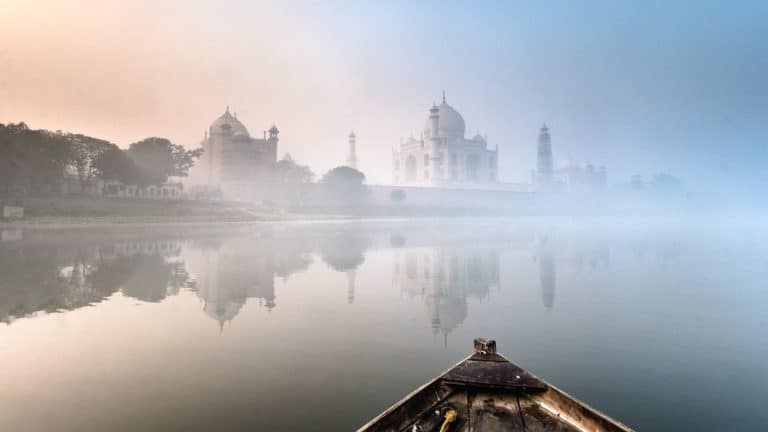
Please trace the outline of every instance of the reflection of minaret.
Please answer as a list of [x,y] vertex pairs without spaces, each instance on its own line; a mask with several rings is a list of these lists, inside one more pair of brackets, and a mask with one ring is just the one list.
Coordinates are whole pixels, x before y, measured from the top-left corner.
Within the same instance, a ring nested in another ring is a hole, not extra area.
[[353,169],[357,169],[356,143],[356,136],[354,132],[351,132],[349,136],[349,151],[347,159],[347,165]]
[[553,308],[555,297],[556,279],[555,281],[556,266],[554,256],[546,243],[546,239],[543,239],[539,251],[539,272],[540,286],[543,304],[548,310]]
[[355,294],[355,288],[356,272],[353,270],[351,270],[346,272],[348,283],[348,303],[353,305]]

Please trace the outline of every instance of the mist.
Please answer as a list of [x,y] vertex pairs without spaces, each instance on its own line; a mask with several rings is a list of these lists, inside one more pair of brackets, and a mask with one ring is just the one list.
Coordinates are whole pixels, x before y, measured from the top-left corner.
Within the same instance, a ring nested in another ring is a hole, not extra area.
[[545,121],[551,128],[555,166],[576,163],[608,166],[610,185],[626,184],[634,174],[649,179],[664,172],[679,178],[697,197],[717,197],[747,204],[765,179],[767,102],[761,87],[768,65],[762,18],[768,11],[762,2],[636,5],[599,2],[575,6],[565,2],[542,5],[453,5],[436,2],[365,6],[352,3],[152,2],[30,2],[7,0],[0,3],[0,122],[25,122],[33,127],[82,133],[110,140],[123,148],[145,136],[163,136],[190,149],[198,147],[206,129],[228,104],[255,137],[275,123],[282,132],[278,155],[287,154],[321,174],[345,161],[347,134],[354,129],[358,137],[359,166],[371,184],[391,184],[390,152],[403,136],[418,135],[432,103],[445,91],[449,102],[466,118],[468,137],[479,131],[499,148],[499,181],[527,182],[536,163],[536,131]]
[[0,0],[0,363],[0,430],[182,430],[186,431],[319,430],[593,430],[597,432],[708,430],[768,430],[766,414],[768,367],[767,269],[768,95],[767,2],[682,1],[676,2],[406,2],[191,0]]

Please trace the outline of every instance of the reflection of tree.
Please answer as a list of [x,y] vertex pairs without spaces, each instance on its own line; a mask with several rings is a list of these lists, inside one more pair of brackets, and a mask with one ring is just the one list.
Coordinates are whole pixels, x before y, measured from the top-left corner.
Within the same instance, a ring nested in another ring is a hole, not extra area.
[[64,307],[62,282],[59,276],[59,264],[57,255],[55,250],[39,247],[26,247],[14,249],[0,248],[0,314],[0,320],[6,321],[38,311],[52,312]]
[[355,296],[356,270],[365,260],[365,251],[369,246],[369,242],[367,238],[356,233],[345,233],[330,236],[322,240],[320,246],[323,261],[329,266],[335,270],[341,272],[345,272],[347,277],[347,299],[349,304],[353,304]]
[[0,280],[0,321],[7,321],[39,311],[50,312],[74,309],[102,301],[121,289],[127,295],[146,301],[158,301],[188,284],[189,278],[182,262],[169,262],[159,253],[145,255],[142,250],[165,251],[175,249],[167,243],[141,242],[133,243],[114,244],[109,247],[77,244],[72,246],[22,245],[0,248],[0,272],[3,276]]
[[89,279],[90,283],[101,291],[113,293],[130,280],[135,271],[135,260],[131,257],[119,257],[112,260],[102,260],[89,275]]
[[64,266],[59,272],[60,285],[63,289],[61,297],[63,309],[70,310],[100,301],[110,296],[118,289],[120,285],[105,284],[99,277],[104,274],[94,257],[98,254],[96,250],[87,251],[83,248],[77,248],[72,266]]
[[406,242],[406,241],[405,237],[399,234],[394,234],[390,236],[390,244],[392,247],[399,248],[405,246]]
[[74,309],[101,301],[113,294],[118,288],[102,284],[99,279],[98,265],[94,261],[96,249],[83,247],[58,249],[38,246],[22,246],[11,249],[0,248],[0,272],[3,276],[0,282],[0,321],[6,321],[40,311],[49,312]]
[[321,243],[320,248],[323,261],[335,270],[343,272],[345,271],[354,270],[365,261],[364,253],[368,246],[368,240],[362,236],[353,234],[337,234],[324,239]]
[[292,274],[306,270],[313,263],[312,255],[308,252],[294,247],[290,247],[285,250],[278,248],[274,251],[274,260],[275,274],[283,278],[286,278]]
[[149,302],[159,302],[169,295],[176,294],[180,288],[186,285],[188,280],[188,275],[182,263],[168,263],[164,257],[157,255],[140,255],[119,258],[116,264],[119,269],[130,268],[132,273],[122,286],[122,293],[127,296]]

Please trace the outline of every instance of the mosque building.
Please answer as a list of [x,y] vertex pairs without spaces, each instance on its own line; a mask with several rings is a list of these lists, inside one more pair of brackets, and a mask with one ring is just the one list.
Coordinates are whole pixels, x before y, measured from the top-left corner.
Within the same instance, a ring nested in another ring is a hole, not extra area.
[[219,186],[225,189],[229,186],[251,182],[263,178],[268,175],[272,167],[276,162],[279,129],[273,125],[269,130],[263,131],[263,138],[255,138],[250,135],[247,129],[237,118],[237,114],[231,115],[228,105],[225,113],[215,120],[205,133],[201,144],[204,151],[201,160],[201,165],[204,169],[209,185]]
[[447,104],[444,93],[441,105],[433,105],[425,122],[423,131],[419,138],[410,137],[393,150],[394,181],[398,184],[420,186],[455,187],[473,187],[493,184],[497,183],[498,167],[498,146],[492,150],[488,148],[486,138],[478,134],[470,139],[465,138],[465,120],[454,108]]

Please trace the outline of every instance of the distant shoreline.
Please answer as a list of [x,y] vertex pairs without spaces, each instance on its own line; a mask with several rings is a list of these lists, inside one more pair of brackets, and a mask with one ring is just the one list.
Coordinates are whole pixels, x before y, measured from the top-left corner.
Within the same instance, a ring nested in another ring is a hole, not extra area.
[[[244,225],[258,223],[297,222],[319,222],[375,220],[395,221],[412,219],[453,218],[475,217],[478,213],[460,209],[425,207],[382,208],[366,206],[355,208],[336,208],[328,207],[281,209],[240,202],[183,200],[179,201],[163,201],[114,198],[70,196],[40,196],[27,198],[24,203],[25,214],[23,218],[15,221],[0,219],[0,229],[35,229],[118,227],[156,226],[203,226]],[[483,216],[502,216],[485,210]],[[503,214],[508,216],[525,217],[525,214]]]
[[127,227],[148,226],[205,226],[246,225],[260,223],[293,222],[325,222],[369,219],[364,217],[349,216],[323,215],[310,216],[289,214],[284,216],[241,218],[225,218],[214,216],[188,216],[184,217],[172,216],[126,216],[84,217],[46,216],[25,218],[17,221],[0,221],[0,229],[23,229],[42,228],[46,229],[69,228]]
[[94,227],[152,225],[203,225],[246,224],[250,223],[313,219],[336,219],[342,216],[316,214],[306,215],[286,213],[241,203],[221,201],[163,201],[92,197],[66,196],[43,196],[27,198],[23,205],[25,214],[23,218],[15,221],[0,219],[0,228],[8,229],[19,228]]

